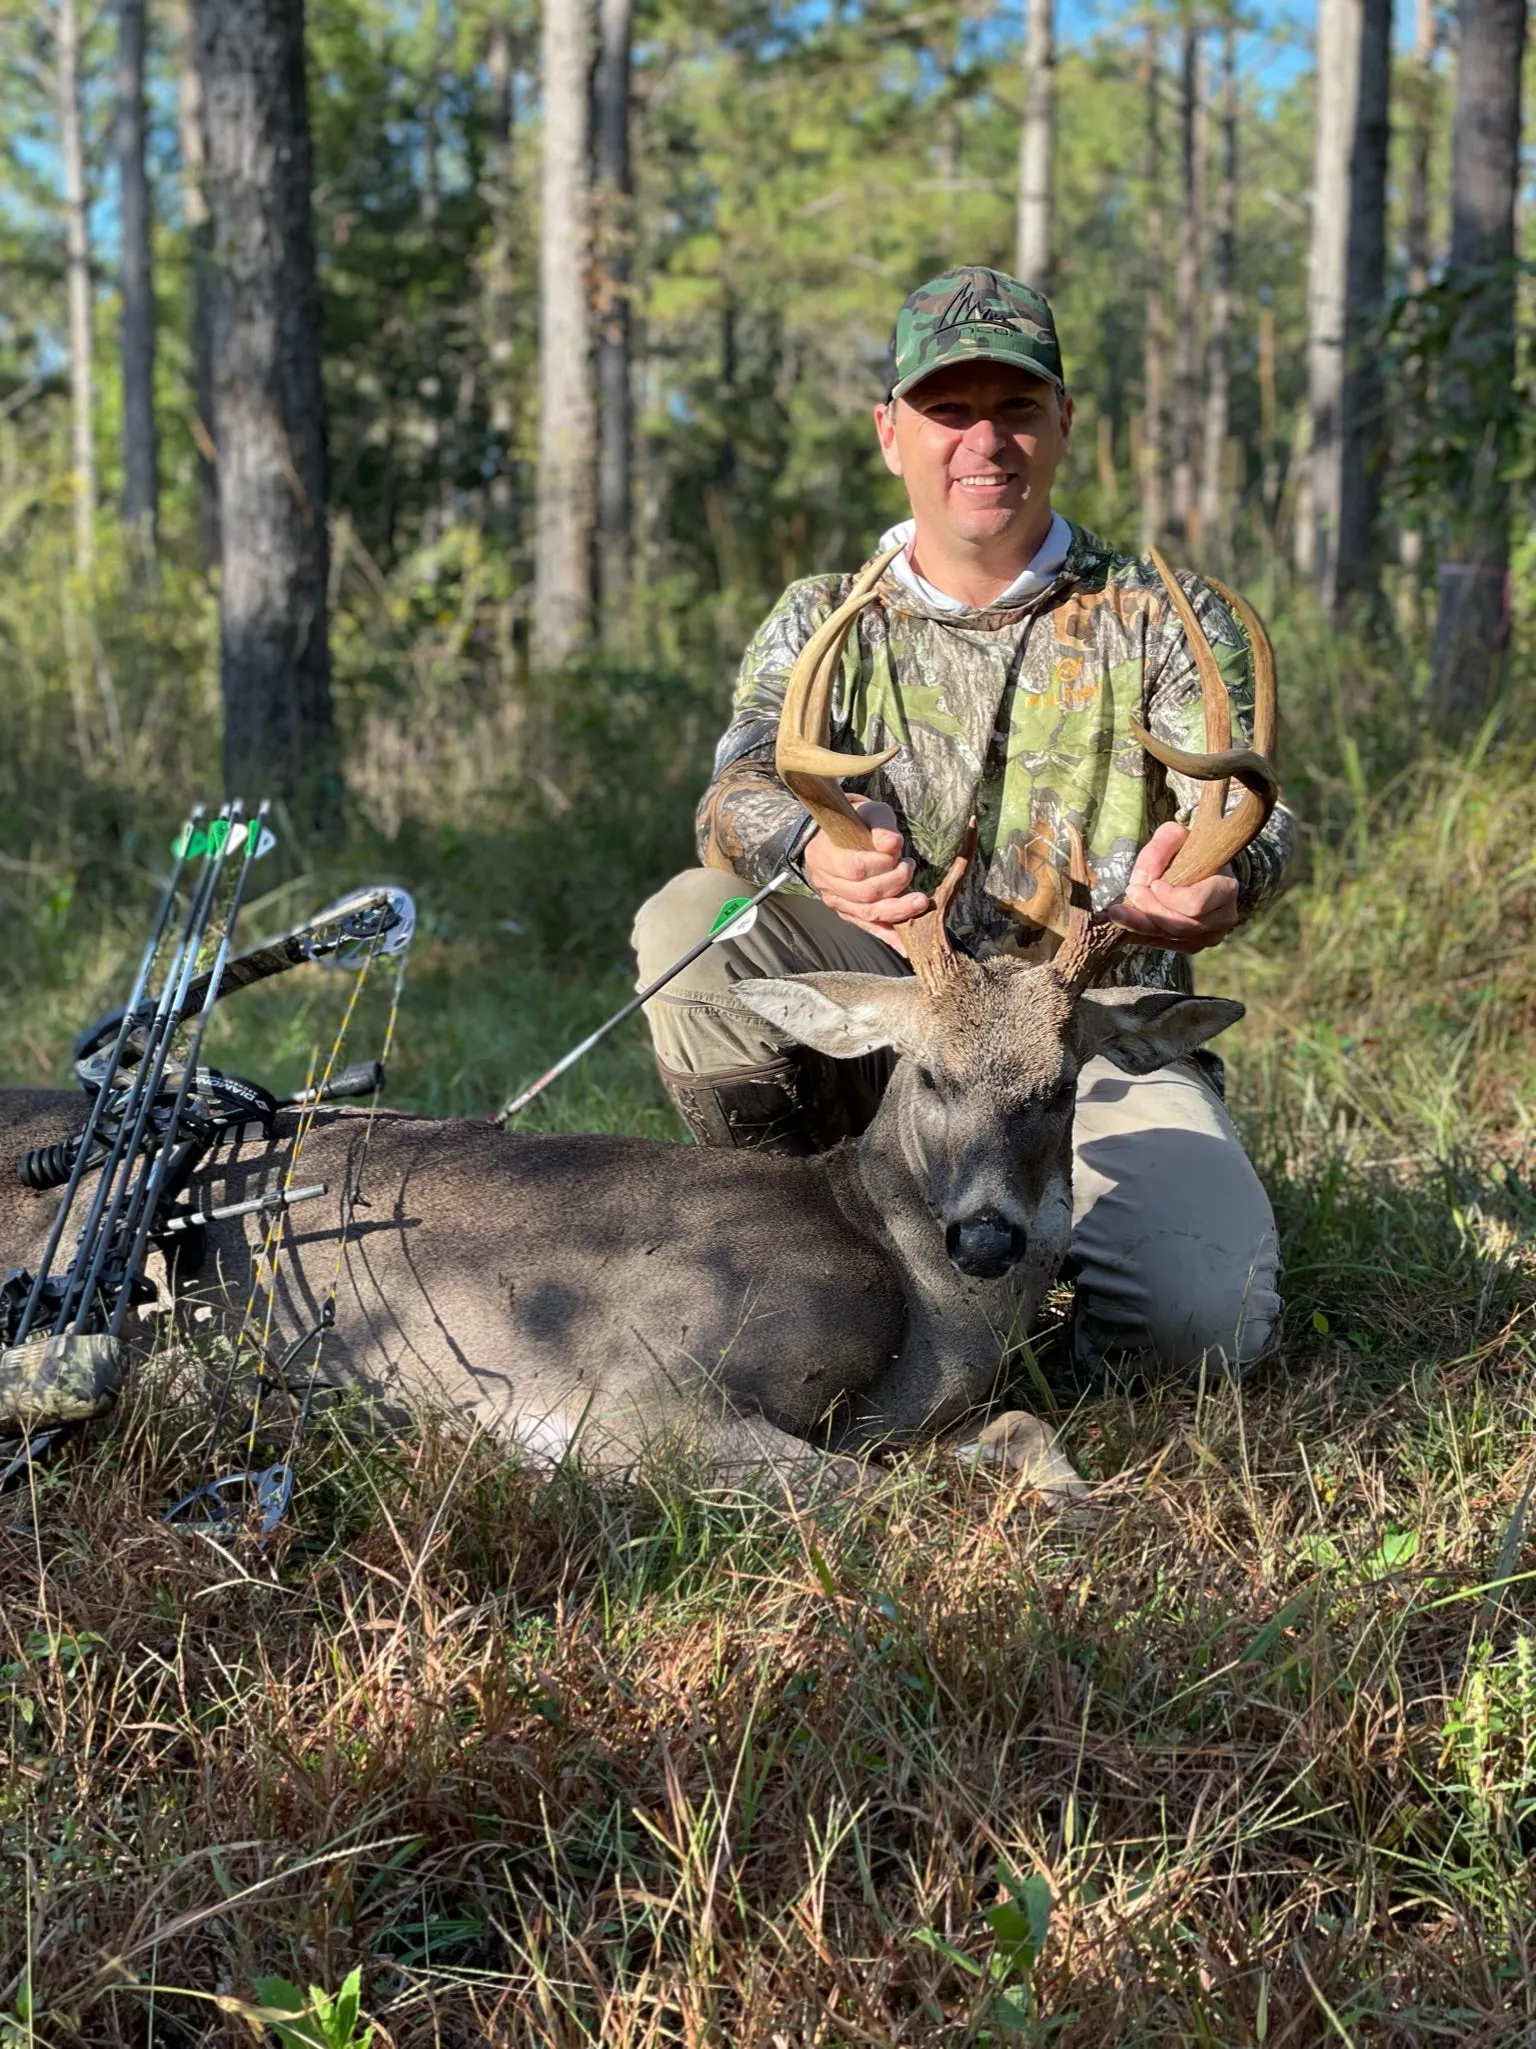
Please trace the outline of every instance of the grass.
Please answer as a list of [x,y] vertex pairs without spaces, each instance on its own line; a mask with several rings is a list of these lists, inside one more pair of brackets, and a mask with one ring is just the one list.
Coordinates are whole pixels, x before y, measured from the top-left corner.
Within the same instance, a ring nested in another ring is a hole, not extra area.
[[[196,1477],[207,1411],[195,1360],[165,1352],[95,1443],[0,1514],[0,2041],[117,2044],[251,2040],[274,1977],[336,1995],[354,1970],[377,2043],[644,2044],[1495,2044],[1536,2042],[1536,1388],[1530,904],[1536,763],[1512,740],[1483,760],[1426,753],[1367,697],[1355,703],[1356,750],[1318,744],[1292,771],[1313,834],[1309,882],[1204,975],[1251,1007],[1229,1050],[1232,1099],[1282,1222],[1289,1308],[1283,1356],[1245,1387],[1075,1387],[1047,1330],[1031,1401],[1049,1399],[1093,1497],[1054,1517],[1000,1483],[917,1457],[810,1508],[711,1489],[677,1466],[621,1491],[568,1470],[546,1485],[442,1427],[365,1450],[323,1423],[306,1445],[296,1509],[270,1551],[236,1556],[160,1525],[157,1511]],[[634,816],[589,830],[577,750],[549,771],[566,803],[358,837],[265,907],[251,929],[371,873],[411,880],[424,910],[392,1096],[418,1109],[483,1113],[623,998],[622,917],[679,849]],[[133,944],[132,889],[96,885],[91,841],[7,840],[14,946],[0,967],[0,1072],[55,1074],[82,1017],[110,1000]],[[220,1055],[266,1080],[296,1081],[341,992],[317,970],[231,1006]],[[540,1106],[548,1125],[672,1131],[633,1026]],[[343,2002],[288,2024],[292,2041],[362,2040]],[[1319,730],[1338,685],[1316,645],[1317,698],[1301,706]]]

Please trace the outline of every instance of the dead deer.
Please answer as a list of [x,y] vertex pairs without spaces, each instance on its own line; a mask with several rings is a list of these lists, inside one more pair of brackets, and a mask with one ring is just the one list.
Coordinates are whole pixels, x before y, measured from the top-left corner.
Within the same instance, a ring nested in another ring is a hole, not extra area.
[[[740,985],[740,1000],[798,1040],[837,1057],[891,1046],[900,1056],[879,1112],[861,1138],[813,1159],[699,1149],[623,1136],[503,1136],[486,1123],[380,1114],[365,1149],[362,1111],[321,1112],[295,1178],[327,1183],[329,1196],[286,1214],[274,1295],[276,1343],[311,1324],[341,1255],[336,1327],[324,1340],[326,1379],[358,1384],[387,1407],[448,1409],[498,1432],[544,1462],[574,1454],[598,1468],[626,1469],[657,1440],[680,1439],[712,1470],[804,1472],[831,1453],[858,1454],[953,1433],[1049,1487],[1071,1486],[1074,1475],[1043,1425],[1018,1413],[987,1423],[1009,1337],[1025,1333],[1066,1252],[1071,1224],[1071,1133],[1078,1068],[1099,1052],[1140,1073],[1192,1051],[1243,1014],[1237,1002],[1089,985],[1120,931],[1090,914],[1081,845],[1074,836],[1069,931],[1052,962],[970,958],[950,945],[943,916],[967,857],[962,851],[927,915],[904,927],[912,978],[823,973]],[[1213,751],[1189,756],[1139,735],[1157,760],[1211,784],[1170,878],[1185,883],[1216,873],[1261,828],[1275,800],[1273,661],[1260,623],[1234,598],[1252,640],[1256,671],[1255,751],[1230,749],[1225,689],[1192,613],[1185,623],[1201,665]],[[803,654],[788,692],[780,738],[780,773],[841,845],[869,844],[838,779],[875,765],[826,751],[826,718],[837,648],[868,592],[860,587]],[[233,1144],[206,1164],[191,1192],[198,1206],[257,1195],[289,1165],[297,1117],[285,1117],[273,1140]],[[236,1318],[251,1291],[256,1225],[248,1220],[211,1226],[205,1266],[190,1290]],[[81,1124],[80,1098],[57,1092],[0,1090],[0,1156],[8,1160]],[[0,1264],[35,1262],[53,1207],[0,1168]],[[343,1194],[358,1180],[356,1208],[342,1245]],[[1224,813],[1225,777],[1244,784],[1241,804]]]

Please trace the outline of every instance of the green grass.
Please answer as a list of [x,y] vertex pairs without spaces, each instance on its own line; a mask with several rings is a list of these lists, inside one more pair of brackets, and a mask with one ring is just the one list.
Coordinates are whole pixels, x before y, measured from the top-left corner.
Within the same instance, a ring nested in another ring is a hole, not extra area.
[[[808,1508],[714,1490],[676,1466],[622,1491],[569,1471],[545,1485],[445,1429],[365,1450],[325,1423],[307,1444],[295,1512],[269,1553],[234,1557],[158,1523],[159,1508],[195,1479],[208,1410],[195,1360],[163,1355],[94,1444],[0,1514],[0,2041],[247,2042],[259,1984],[275,1976],[334,1994],[360,1968],[363,2009],[390,2043],[639,2044],[1492,2044],[1536,2041],[1536,1415],[1531,886],[1536,760],[1512,740],[1480,763],[1421,751],[1373,670],[1351,682],[1351,719],[1329,725],[1343,686],[1304,624],[1287,626],[1308,736],[1291,776],[1311,832],[1308,883],[1201,971],[1251,1007],[1228,1046],[1233,1106],[1277,1204],[1288,1269],[1283,1354],[1246,1387],[1076,1387],[1047,1329],[1038,1382],[1094,1495],[1071,1514],[1047,1515],[1009,1487],[920,1456]],[[492,794],[459,818],[353,833],[252,918],[251,932],[374,875],[408,880],[423,907],[391,1096],[419,1110],[485,1113],[624,998],[626,915],[682,850],[685,768],[640,811],[607,813],[586,741],[570,737],[559,808]],[[76,826],[63,841],[12,831],[0,880],[16,941],[0,961],[0,1073],[59,1076],[74,1029],[119,988],[148,890]],[[230,1004],[219,1056],[267,1081],[297,1082],[343,991],[316,970]],[[544,1101],[534,1124],[673,1132],[635,1022]],[[350,1055],[369,1052],[382,1017],[371,991]]]

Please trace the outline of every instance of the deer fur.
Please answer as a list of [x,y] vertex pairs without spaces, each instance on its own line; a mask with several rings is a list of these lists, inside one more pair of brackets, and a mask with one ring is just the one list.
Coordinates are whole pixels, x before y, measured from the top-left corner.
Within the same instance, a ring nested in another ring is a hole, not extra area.
[[[431,1407],[475,1420],[549,1463],[574,1454],[600,1469],[627,1469],[657,1441],[679,1440],[719,1472],[764,1467],[801,1474],[833,1454],[861,1454],[951,1433],[1052,1488],[1073,1485],[1071,1469],[1043,1426],[1016,1414],[988,1422],[1008,1344],[1025,1333],[1066,1252],[1071,1225],[1071,1127],[1078,1068],[1098,1052],[1142,1073],[1191,1051],[1242,1015],[1240,1004],[1136,989],[1072,992],[1046,967],[958,956],[942,983],[830,973],[741,985],[740,1000],[803,1043],[844,1058],[889,1045],[901,1055],[879,1112],[862,1138],[813,1159],[706,1150],[624,1136],[504,1136],[486,1123],[379,1113],[364,1150],[365,1112],[321,1111],[294,1176],[330,1190],[286,1217],[271,1349],[313,1322],[335,1270],[344,1189],[359,1183],[333,1331],[324,1339],[324,1378],[359,1386],[391,1413]],[[36,1263],[58,1198],[23,1189],[10,1162],[84,1123],[78,1094],[0,1089],[0,1265]],[[204,1266],[179,1291],[237,1321],[249,1294],[260,1224],[249,1218],[210,1227]],[[284,1114],[273,1139],[225,1146],[193,1183],[197,1203],[240,1201],[279,1179],[291,1153],[297,1115]]]

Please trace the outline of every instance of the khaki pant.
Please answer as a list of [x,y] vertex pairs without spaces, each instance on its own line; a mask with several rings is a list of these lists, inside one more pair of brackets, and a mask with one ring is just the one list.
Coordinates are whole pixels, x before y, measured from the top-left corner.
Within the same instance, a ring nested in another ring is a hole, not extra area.
[[[1183,1061],[1138,1078],[1097,1057],[1081,1070],[1074,1128],[1074,1226],[1068,1270],[1076,1276],[1075,1348],[1085,1368],[1105,1361],[1185,1372],[1209,1363],[1242,1366],[1261,1355],[1279,1325],[1279,1248],[1270,1204],[1214,1089],[1193,1062]],[[896,953],[807,896],[779,894],[765,903],[750,934],[711,948],[646,1008],[658,1059],[673,1074],[722,1075],[783,1060],[789,1042],[732,999],[734,982],[828,968],[899,976],[908,970]],[[712,870],[691,870],[676,877],[640,908],[633,933],[641,987],[704,936],[723,902],[746,893],[738,879]],[[865,1072],[848,1078],[860,1091],[883,1084],[884,1074]],[[847,1064],[867,1071],[879,1061]]]

